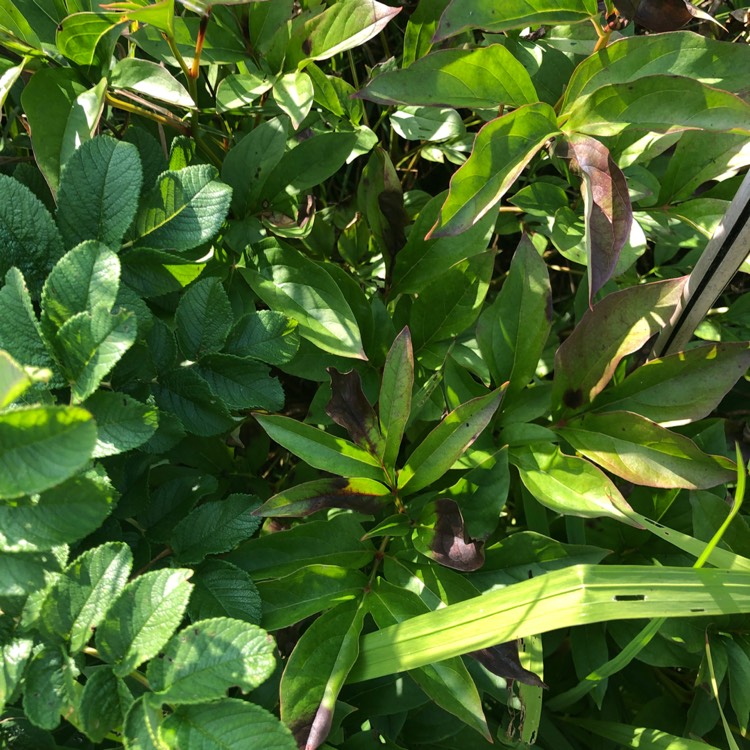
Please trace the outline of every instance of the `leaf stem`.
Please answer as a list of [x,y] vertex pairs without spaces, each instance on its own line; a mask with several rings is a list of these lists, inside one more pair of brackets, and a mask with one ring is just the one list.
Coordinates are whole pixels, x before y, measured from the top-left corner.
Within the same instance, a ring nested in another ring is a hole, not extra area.
[[124,111],[144,117],[160,124],[165,125],[178,130],[183,134],[187,135],[191,131],[186,125],[176,118],[171,117],[167,117],[151,110],[146,109],[130,102],[120,99],[114,96],[109,92],[105,92],[105,101],[111,106],[120,109]]

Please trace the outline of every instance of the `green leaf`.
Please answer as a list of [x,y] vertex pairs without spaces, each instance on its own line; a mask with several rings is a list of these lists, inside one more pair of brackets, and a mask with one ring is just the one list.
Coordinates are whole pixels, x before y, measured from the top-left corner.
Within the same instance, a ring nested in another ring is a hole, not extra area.
[[44,590],[47,583],[49,573],[58,571],[62,568],[59,559],[61,555],[61,549],[57,548],[49,552],[41,553],[5,553],[0,556],[0,596],[7,597],[26,597],[30,594]]
[[77,472],[89,461],[96,443],[96,426],[89,412],[77,407],[60,407],[28,406],[0,414],[0,498],[11,498],[40,492],[61,483]]
[[74,654],[82,650],[91,638],[96,628],[104,619],[108,611],[124,589],[131,571],[132,555],[129,547],[122,542],[109,542],[84,552],[74,560],[55,581],[43,604],[40,616],[45,632],[60,637],[69,642],[70,653]]
[[512,259],[509,273],[492,305],[486,308],[477,321],[476,335],[479,348],[496,384],[508,381],[507,394],[516,394],[523,390],[534,376],[551,328],[552,293],[546,264],[528,238],[523,237]]
[[192,108],[196,106],[186,88],[163,67],[154,62],[136,58],[126,57],[119,60],[110,71],[109,82],[112,88],[129,90],[179,107]]
[[383,453],[383,463],[387,471],[391,472],[396,462],[411,409],[412,392],[414,381],[414,360],[409,328],[405,327],[394,340],[386,358],[378,401],[380,426],[385,442]]
[[750,349],[747,343],[720,343],[700,345],[685,351],[650,361],[635,370],[617,385],[602,392],[593,403],[595,409],[632,411],[667,427],[699,420],[709,415],[718,405],[720,401],[750,366]]
[[349,441],[329,434],[310,425],[283,416],[254,414],[255,418],[272,439],[313,467],[348,477],[360,477],[382,481],[386,478],[382,467],[378,459]]
[[621,250],[629,238],[633,219],[632,211],[627,182],[622,171],[613,160],[607,148],[596,139],[574,134],[567,141],[572,165],[582,176],[581,192],[583,196],[586,233],[586,246],[589,287],[589,305],[593,303],[593,298],[615,272]]
[[121,18],[144,23],[170,35],[175,37],[174,0],[163,0],[144,6],[139,3],[128,0],[121,0],[118,2],[112,3],[110,7],[122,12]]
[[[161,750],[166,747],[199,748],[203,750],[224,750],[230,747],[241,747],[247,750],[298,750],[295,741],[288,729],[274,716],[263,708],[239,699],[224,699],[216,702],[189,706],[179,706],[164,722],[163,733],[169,744],[156,746]],[[137,750],[147,750],[147,745],[139,746]]]
[[36,653],[26,669],[23,705],[24,711],[30,722],[39,728],[53,730],[59,725],[62,711],[72,709],[71,688],[78,671],[72,658],[57,649],[45,648]]
[[[216,109],[221,113],[245,107],[250,105],[271,88],[272,84],[260,71],[254,71],[247,73],[231,74],[222,79],[216,91]],[[250,65],[248,60],[244,65]]]
[[654,487],[700,489],[706,489],[731,480],[736,476],[735,465],[726,458],[705,454],[688,438],[669,431],[639,415],[623,411],[598,414],[588,414],[570,421],[557,430],[576,450],[618,476],[635,483]]
[[35,313],[30,295],[21,272],[16,268],[12,268],[6,273],[4,286],[0,290],[0,346],[23,365],[41,368],[50,368],[54,366],[53,361],[43,341],[40,326]]
[[[409,675],[422,689],[432,701],[455,716],[489,740],[490,736],[479,693],[468,671],[459,657],[455,657],[409,671]],[[389,627],[430,611],[427,605],[414,592],[392,585],[379,578],[370,598],[370,611],[380,629]]]
[[163,716],[161,708],[152,698],[150,694],[146,693],[138,698],[130,707],[126,715],[122,733],[126,750],[169,750],[174,745],[168,745],[162,737],[162,724]]
[[57,192],[61,168],[65,161],[62,154],[72,155],[71,141],[89,141],[93,133],[85,118],[81,122],[81,114],[76,106],[77,97],[86,90],[76,74],[71,68],[43,68],[32,76],[21,95],[22,105],[34,134],[32,144],[37,163],[53,193]]
[[287,119],[281,117],[267,120],[256,127],[231,149],[223,161],[221,173],[222,180],[232,187],[232,209],[240,217],[260,209],[260,200],[266,180],[284,155],[287,135]]
[[110,314],[106,305],[94,308],[92,313],[82,312],[67,320],[58,333],[54,342],[61,367],[70,384],[74,402],[84,401],[96,390],[103,379],[113,368],[135,341],[137,332],[137,322],[134,314],[126,310],[114,315]]
[[297,331],[297,323],[279,312],[268,310],[261,310],[244,316],[239,319],[230,332],[224,347],[225,352],[240,357],[249,357],[273,365],[281,365],[291,360],[299,349],[299,337]]
[[393,297],[400,293],[420,293],[430,283],[461,261],[486,251],[495,225],[495,216],[490,212],[461,234],[430,239],[424,238],[437,220],[442,206],[445,201],[446,193],[442,193],[430,200],[422,209],[410,230],[406,243],[399,251],[396,257],[393,274],[394,281],[388,296]]
[[61,236],[50,214],[40,200],[24,185],[8,175],[0,175],[0,269],[0,275],[6,276],[12,266],[16,266],[27,280],[34,298],[38,298],[43,282],[52,267],[63,254],[63,245]]
[[440,17],[451,0],[421,0],[409,17],[404,34],[402,62],[402,67],[406,68],[416,60],[427,54],[433,46],[432,40]]
[[216,554],[229,551],[252,536],[260,525],[260,519],[252,513],[260,501],[254,496],[242,494],[233,494],[222,500],[204,503],[192,511],[175,527],[170,539],[170,544],[178,562],[195,564],[200,562],[209,554]]
[[284,394],[278,379],[270,376],[268,367],[256,361],[225,354],[212,354],[201,358],[195,367],[195,371],[208,383],[212,391],[229,409],[242,410],[259,408],[271,411],[280,410],[284,404]]
[[192,574],[192,570],[175,568],[148,572],[138,577],[127,585],[96,632],[96,647],[104,660],[114,665],[114,673],[123,678],[145,661],[155,656],[169,639],[181,622],[193,586],[187,580]]
[[195,620],[213,617],[229,617],[260,625],[262,609],[261,599],[256,586],[251,578],[245,571],[223,560],[212,559],[203,563],[196,571],[192,580],[194,585],[188,608],[191,619]]
[[612,741],[621,747],[630,748],[649,748],[649,750],[706,750],[706,743],[701,740],[690,739],[659,730],[643,727],[638,727],[610,721],[602,721],[591,719],[568,719],[573,724],[595,735]]
[[217,233],[228,211],[232,192],[231,188],[217,180],[218,172],[214,167],[207,165],[196,165],[186,167],[178,171],[168,171],[160,175],[157,185],[143,197],[135,222],[135,237],[141,246],[179,251],[189,250],[209,240]]
[[328,59],[342,52],[362,45],[378,34],[401,9],[391,7],[373,0],[344,0],[331,6],[298,27],[287,50],[285,68],[296,66],[299,70],[307,61]]
[[341,514],[324,521],[313,521],[295,526],[281,534],[268,534],[248,541],[226,555],[223,559],[252,574],[255,580],[285,576],[307,566],[318,564],[335,565],[352,569],[358,569],[370,563],[373,559],[374,549],[370,541],[361,541],[365,531],[360,524],[351,514]]
[[289,727],[299,746],[311,750],[315,750],[323,744],[331,728],[336,700],[350,670],[357,658],[359,651],[359,640],[364,621],[365,609],[362,601],[341,604],[321,616],[307,629],[298,642],[288,661],[282,677],[280,688],[281,716],[283,722]]
[[262,624],[265,629],[271,631],[290,626],[339,603],[360,597],[368,584],[368,578],[364,573],[335,565],[315,564],[307,566],[280,578],[263,581],[258,584],[258,589],[263,602],[263,615]]
[[212,436],[232,430],[236,424],[226,405],[220,401],[203,378],[191,368],[182,367],[163,373],[158,383],[151,385],[158,408],[174,413],[188,431],[200,436]]
[[728,680],[731,704],[737,718],[738,724],[743,732],[747,730],[750,719],[750,657],[744,649],[732,639],[728,639],[724,641],[728,657]]
[[136,147],[131,144],[111,138],[100,136],[82,144],[66,163],[61,175],[58,196],[58,223],[66,248],[70,249],[85,240],[97,240],[111,248],[118,248],[136,213],[142,181],[141,161]]
[[435,36],[435,41],[440,41],[469,29],[482,29],[486,31],[499,32],[515,28],[530,26],[564,24],[579,22],[598,16],[597,0],[504,0],[501,7],[486,4],[480,0],[453,0],[441,17]]
[[273,84],[272,93],[276,103],[282,111],[290,117],[294,130],[298,130],[310,111],[312,106],[314,93],[312,81],[305,72],[295,71],[282,76]]
[[678,278],[631,287],[608,295],[591,309],[587,310],[571,334],[558,349],[555,356],[555,374],[552,397],[553,405],[575,410],[587,405],[606,386],[623,357],[637,351],[669,320],[682,292],[686,279]]
[[399,472],[398,485],[405,495],[412,494],[426,487],[436,481],[445,474],[485,428],[500,405],[504,392],[501,387],[486,395],[466,402],[447,415],[424,439],[413,451],[403,469]]
[[223,346],[233,322],[230,302],[220,279],[215,276],[195,282],[190,285],[180,299],[175,316],[178,344],[187,358],[194,360],[207,353],[219,351]]
[[142,403],[123,393],[102,390],[96,392],[86,400],[84,406],[93,415],[97,426],[97,441],[93,456],[97,458],[119,454],[141,446],[151,438],[158,426],[158,411],[155,407]]
[[276,494],[254,511],[254,515],[262,517],[303,517],[327,508],[341,508],[367,514],[376,514],[391,499],[391,491],[381,483],[368,479],[345,479],[337,477],[328,479],[322,479],[300,484]]
[[150,661],[147,676],[151,688],[163,702],[174,704],[204,703],[224,696],[229,688],[235,686],[246,693],[263,683],[275,670],[275,644],[265,631],[250,623],[221,617],[195,622],[175,634],[162,650],[164,654]]
[[24,58],[21,62],[14,66],[10,60],[2,60],[0,63],[0,109],[4,106],[6,100],[9,93],[20,77],[27,63],[28,58]]
[[[57,31],[56,42],[59,52],[76,65],[89,66],[99,62],[100,52],[98,48],[102,39],[115,29],[122,21],[118,13],[77,12],[65,17],[59,25]],[[117,29],[117,36],[121,33],[122,29]]]
[[39,495],[14,504],[0,504],[0,549],[6,552],[29,552],[50,550],[59,545],[75,542],[96,530],[109,514],[115,505],[116,495],[107,477],[94,470],[74,476]]
[[32,639],[24,638],[15,638],[4,643],[0,648],[0,696],[0,710],[4,709],[6,703],[14,694],[21,681],[25,668],[31,654],[34,643]]
[[538,98],[528,74],[523,67],[503,45],[496,44],[471,50],[457,49],[443,50],[429,54],[413,63],[407,68],[383,73],[375,77],[357,96],[382,104],[436,105],[468,109],[495,108],[504,105],[516,107],[537,102]]
[[419,107],[401,107],[391,114],[389,118],[392,127],[399,136],[407,140],[441,142],[464,136],[466,131],[461,116],[455,109],[443,107],[433,107],[429,106]]
[[32,380],[25,370],[5,351],[0,350],[0,408],[6,407],[25,393],[32,384]]
[[575,101],[596,90],[615,83],[626,83],[645,77],[659,74],[686,77],[714,87],[734,92],[740,92],[747,88],[747,82],[741,71],[750,64],[750,50],[742,45],[733,45],[688,31],[676,31],[668,34],[624,37],[586,58],[577,66],[566,89],[561,111],[566,112]]
[[573,100],[569,108],[561,117],[562,127],[566,133],[578,132],[596,136],[616,135],[628,128],[664,133],[698,129],[713,131],[727,131],[749,134],[750,106],[736,95],[713,88],[691,78],[662,75],[653,75],[626,83],[615,83],[595,90],[590,94]]
[[339,356],[366,359],[356,318],[339,287],[325,269],[289,246],[273,240],[263,242],[255,246],[251,256],[247,258],[248,265],[238,269],[256,294],[272,309],[297,320],[299,333],[321,349]]
[[120,263],[116,254],[99,241],[90,240],[82,243],[71,250],[54,266],[45,283],[42,294],[42,329],[49,340],[53,339],[54,335],[67,321],[80,313],[93,311],[101,307],[106,314],[112,309],[116,301],[119,289]]
[[452,177],[448,196],[440,215],[429,236],[439,237],[458,234],[472,226],[498,203],[526,166],[547,140],[558,132],[555,113],[547,103],[539,102],[520,107],[512,112],[489,122],[477,134],[472,153],[467,161]]
[[113,730],[122,726],[128,709],[133,702],[133,698],[123,680],[114,675],[111,667],[105,666],[96,668],[87,679],[80,697],[78,714],[83,730],[92,741],[99,743]]
[[537,444],[524,448],[513,449],[512,462],[518,467],[521,480],[534,497],[545,506],[558,513],[592,518],[607,517],[638,527],[637,523],[631,521],[624,511],[633,512],[613,482],[599,469],[584,459],[563,454],[557,446],[549,444]]

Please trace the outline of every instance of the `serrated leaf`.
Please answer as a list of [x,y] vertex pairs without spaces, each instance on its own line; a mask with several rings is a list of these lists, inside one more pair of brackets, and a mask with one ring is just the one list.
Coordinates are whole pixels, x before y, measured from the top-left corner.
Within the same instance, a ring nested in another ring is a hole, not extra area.
[[269,368],[264,364],[247,358],[234,356],[227,354],[211,354],[200,359],[193,369],[208,383],[213,393],[231,410],[263,409],[275,412],[283,408],[284,402],[284,393],[278,379],[270,376]]
[[162,737],[162,730],[163,714],[160,706],[152,699],[150,694],[146,693],[138,698],[130,707],[126,715],[122,734],[126,750],[170,750],[173,746],[166,743]]
[[736,476],[735,465],[726,458],[705,454],[689,438],[669,431],[639,415],[629,412],[612,412],[599,414],[588,414],[570,421],[557,430],[577,451],[623,479],[646,486],[670,488],[706,489],[731,480]]
[[438,237],[458,234],[472,226],[498,203],[525,167],[547,140],[558,132],[556,115],[547,103],[539,102],[520,107],[512,112],[489,122],[477,134],[472,153],[467,161],[452,177],[448,196],[436,223],[430,232],[429,237]]
[[[204,750],[223,750],[229,747],[241,747],[247,750],[298,750],[292,734],[276,717],[264,709],[246,701],[235,699],[224,699],[210,703],[188,706],[180,706],[164,721],[163,732],[169,743],[168,747],[197,748]],[[144,745],[128,750],[148,750]]]
[[347,479],[338,477],[329,479],[322,479],[300,484],[273,496],[253,512],[258,517],[303,517],[328,508],[341,508],[368,514],[376,514],[390,498],[391,491],[381,483],[368,479],[357,478]]
[[39,553],[5,553],[0,556],[0,596],[7,597],[26,597],[30,594],[44,589],[48,581],[48,574],[60,571],[61,548],[57,548],[51,551]]
[[435,36],[435,41],[440,41],[460,33],[465,30],[476,28],[494,32],[529,26],[564,24],[579,22],[598,16],[598,8],[596,0],[504,0],[501,7],[489,6],[480,0],[452,0],[441,17]]
[[58,225],[68,250],[85,240],[97,240],[113,249],[118,248],[136,213],[142,180],[141,161],[136,147],[131,144],[100,135],[85,143],[71,156],[61,173],[58,195]]
[[546,443],[538,443],[525,448],[514,449],[512,455],[513,463],[517,466],[522,482],[538,501],[555,512],[591,518],[608,517],[638,527],[636,523],[630,521],[626,512],[632,510],[615,485],[599,468],[582,458],[563,454],[557,446]]
[[498,107],[506,104],[515,107],[536,102],[538,98],[528,73],[510,52],[502,45],[495,44],[475,49],[452,49],[433,52],[412,63],[408,68],[382,73],[369,82],[356,96],[382,104],[399,104],[440,106],[473,109]]
[[72,683],[78,671],[72,659],[61,650],[50,648],[45,648],[34,655],[26,670],[23,705],[24,711],[31,723],[40,728],[51,730],[58,726],[64,709],[73,709],[71,691]]
[[107,666],[103,666],[96,669],[87,679],[80,697],[78,713],[84,732],[94,742],[101,742],[109,732],[124,725],[125,715],[133,702],[133,698],[123,680],[115,676],[111,668]]
[[361,525],[352,515],[342,514],[325,521],[313,521],[298,525],[279,534],[268,534],[246,542],[225,556],[225,560],[252,574],[254,579],[274,578],[290,574],[306,566],[317,564],[336,565],[352,569],[359,569],[373,560],[374,550],[371,542],[362,540],[364,530]]
[[132,555],[128,546],[118,542],[110,542],[85,552],[68,565],[63,572],[55,581],[43,604],[40,615],[43,631],[67,641],[70,652],[74,654],[82,650],[91,638],[96,627],[101,623],[110,607],[124,589],[132,566]]
[[28,638],[15,638],[0,646],[0,710],[4,709],[6,702],[14,693],[20,682],[34,645],[33,640]]
[[126,89],[179,107],[192,108],[195,104],[186,88],[165,68],[154,62],[136,58],[126,57],[119,60],[110,71],[109,82],[112,88]]
[[458,407],[445,417],[425,438],[413,451],[403,469],[399,472],[398,485],[404,494],[411,494],[430,485],[444,475],[485,428],[499,406],[504,394],[504,388],[499,388],[484,396],[473,399]]
[[152,386],[156,402],[159,407],[176,415],[187,431],[202,436],[211,436],[230,431],[236,425],[227,408],[211,390],[206,381],[190,368],[183,367],[171,370],[162,374],[158,382]]
[[159,652],[180,624],[192,589],[188,579],[192,574],[192,570],[176,568],[154,571],[143,574],[127,585],[96,632],[96,646],[103,659],[112,665],[116,676],[125,676]]
[[192,581],[194,585],[188,608],[191,619],[195,620],[213,617],[228,617],[257,624],[261,623],[262,605],[258,590],[251,577],[243,570],[223,560],[212,559],[203,563],[196,571]]
[[31,498],[27,498],[16,504],[0,504],[0,550],[7,552],[28,552],[50,550],[61,544],[72,543],[95,531],[110,513],[115,504],[116,494],[105,475],[94,470],[79,474]]
[[242,316],[231,330],[225,344],[224,351],[235,356],[253,358],[272,365],[281,365],[291,360],[299,349],[299,337],[297,331],[297,322],[280,313],[270,310],[262,310]]
[[410,331],[406,326],[394,340],[386,358],[378,401],[380,427],[385,440],[383,451],[383,463],[389,473],[395,465],[411,409],[412,392],[414,381],[414,361]]
[[44,281],[53,266],[63,254],[63,243],[59,232],[50,214],[40,200],[32,193],[30,189],[10,176],[0,174],[0,245],[2,249],[0,256],[0,276],[5,276],[14,265],[20,270],[29,286],[33,297],[38,298]]
[[136,241],[142,246],[152,248],[161,248],[179,252],[191,249],[211,239],[219,229],[225,218],[229,208],[232,191],[230,187],[217,180],[218,172],[214,167],[207,165],[192,165],[178,171],[167,171],[160,176],[156,186],[143,197],[135,222]]
[[336,700],[350,670],[357,658],[359,651],[359,639],[364,620],[365,608],[361,602],[344,603],[323,614],[305,631],[288,660],[280,685],[281,718],[290,729],[300,747],[310,750],[315,750],[323,744],[331,728]]
[[606,386],[622,358],[638,350],[669,320],[682,292],[686,277],[631,287],[608,295],[591,309],[587,310],[571,334],[558,349],[555,356],[555,375],[552,398],[554,405],[574,410],[586,405]]
[[147,676],[152,689],[163,702],[174,704],[204,703],[224,696],[229,688],[237,687],[243,692],[248,692],[263,683],[275,670],[275,644],[265,631],[255,625],[238,620],[220,617],[195,622],[175,634],[163,649],[163,655],[150,661]]
[[88,462],[93,452],[96,440],[96,426],[89,412],[77,407],[57,407],[31,406],[18,408],[0,415],[0,498],[11,498],[43,491],[68,479]]
[[378,480],[385,480],[384,471],[378,459],[349,441],[331,435],[310,425],[282,416],[254,414],[255,418],[272,439],[314,467],[347,477],[360,477]]
[[119,454],[141,446],[151,438],[158,426],[158,411],[155,407],[142,403],[123,393],[99,390],[86,400],[84,405],[92,414],[97,424],[97,441],[93,456],[97,458]]
[[241,494],[233,494],[222,500],[207,502],[194,509],[175,527],[170,539],[170,544],[178,562],[194,564],[201,562],[207,554],[216,554],[229,551],[252,536],[260,525],[260,520],[253,513],[259,502],[258,497]]
[[321,266],[287,245],[274,241],[266,241],[254,247],[245,267],[238,268],[258,296],[273,309],[297,320],[299,333],[321,349],[340,356],[365,359],[360,331],[354,314],[340,289],[327,271]]
[[178,344],[187,358],[194,360],[207,353],[220,351],[227,337],[233,322],[230,302],[220,279],[215,277],[200,280],[190,285],[180,299],[175,316]]
[[80,313],[93,312],[95,308],[100,307],[106,312],[110,311],[115,303],[119,289],[120,263],[116,254],[101,242],[90,240],[81,243],[67,253],[55,266],[47,278],[42,294],[42,328],[49,341],[53,340],[55,332],[59,329],[71,318]]

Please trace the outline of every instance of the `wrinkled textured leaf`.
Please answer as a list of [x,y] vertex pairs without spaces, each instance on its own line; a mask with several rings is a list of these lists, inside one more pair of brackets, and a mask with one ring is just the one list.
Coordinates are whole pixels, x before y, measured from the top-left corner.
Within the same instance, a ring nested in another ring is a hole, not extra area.
[[585,136],[575,135],[568,139],[569,153],[574,169],[581,172],[582,180],[581,191],[583,196],[586,233],[586,249],[588,261],[589,295],[589,305],[594,296],[615,272],[621,249],[629,238],[633,217],[627,183],[624,174],[613,160],[607,148],[597,140]]
[[378,401],[380,428],[385,440],[383,451],[383,462],[387,471],[391,471],[397,459],[406,425],[410,414],[412,393],[414,381],[414,360],[409,328],[405,327],[394,340],[386,358]]
[[87,679],[81,695],[78,712],[84,732],[93,742],[101,742],[110,731],[123,725],[126,713],[134,700],[123,680],[115,676],[111,668],[104,666],[96,669]]
[[455,49],[438,51],[421,58],[407,68],[380,74],[358,93],[358,97],[382,104],[403,104],[436,105],[461,108],[495,108],[502,105],[519,106],[537,101],[537,96],[528,73],[505,47],[496,44],[471,50]]
[[600,414],[588,414],[569,422],[557,430],[577,451],[624,479],[641,485],[670,488],[706,489],[731,480],[736,476],[735,465],[726,458],[704,454],[691,439],[667,430],[641,416],[628,412],[612,412]]
[[91,412],[97,424],[97,441],[93,456],[97,458],[114,455],[137,448],[149,440],[158,427],[158,410],[154,407],[140,402],[122,393],[100,390],[86,400],[85,408]]
[[249,357],[273,365],[281,365],[291,360],[299,349],[299,339],[296,322],[278,312],[267,310],[262,310],[242,316],[231,330],[224,347],[227,353],[242,357]]
[[63,711],[73,709],[71,686],[78,671],[73,660],[62,651],[54,648],[44,648],[36,653],[26,669],[23,705],[24,711],[30,722],[39,728],[53,730],[59,725]]
[[6,702],[14,693],[20,681],[32,651],[33,640],[28,638],[15,638],[0,646],[0,710],[4,708]]
[[170,746],[166,744],[161,735],[161,727],[163,716],[161,708],[151,698],[149,694],[145,694],[137,699],[130,707],[126,715],[123,727],[123,737],[126,750],[169,750]]
[[242,410],[258,408],[273,411],[280,410],[284,404],[284,394],[278,379],[271,377],[267,366],[251,359],[224,354],[211,354],[201,358],[195,367],[195,371],[208,383],[213,393],[231,410]]
[[197,570],[192,580],[194,585],[188,608],[191,619],[195,620],[213,617],[228,617],[257,624],[261,622],[262,604],[256,585],[246,572],[223,560],[212,559],[203,563]]
[[200,280],[189,286],[180,299],[175,316],[177,339],[184,354],[193,361],[203,355],[221,350],[232,324],[232,312],[230,302],[219,278],[212,277]]
[[382,455],[383,447],[383,439],[375,412],[362,390],[360,375],[355,369],[347,373],[340,373],[335,367],[327,368],[331,381],[332,396],[326,407],[326,412],[332,420],[347,430],[351,438],[356,444],[377,456]]
[[451,178],[449,193],[438,220],[428,236],[435,237],[454,235],[466,230],[497,204],[524,168],[549,138],[556,134],[558,130],[555,113],[548,104],[539,102],[521,107],[486,124],[477,135],[472,153],[468,160]]

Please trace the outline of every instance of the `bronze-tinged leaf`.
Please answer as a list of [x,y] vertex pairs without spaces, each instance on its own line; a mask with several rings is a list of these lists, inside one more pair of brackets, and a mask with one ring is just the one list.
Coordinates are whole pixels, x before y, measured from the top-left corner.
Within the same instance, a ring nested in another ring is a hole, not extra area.
[[467,655],[477,660],[489,671],[507,680],[513,680],[536,687],[549,688],[535,673],[524,668],[521,664],[519,657],[517,641],[511,641],[494,646],[470,652]]
[[589,300],[590,306],[596,293],[608,281],[615,269],[620,253],[630,234],[633,216],[626,179],[622,171],[613,160],[608,150],[603,144],[592,137],[576,134],[568,138],[568,157],[574,170],[582,175],[581,191],[584,199],[587,254],[588,258]]
[[695,18],[717,23],[713,17],[692,5],[688,0],[617,0],[616,5],[619,12],[627,18],[631,19],[641,26],[653,32],[666,32],[680,29]]
[[474,540],[468,535],[460,509],[456,502],[448,498],[440,498],[427,504],[422,512],[418,527],[414,530],[413,542],[416,549],[427,557],[444,566],[464,572],[477,571],[484,563],[484,541]]
[[326,369],[331,379],[332,396],[326,407],[326,412],[337,424],[346,429],[354,442],[376,456],[382,455],[383,441],[377,416],[362,390],[360,375],[356,370],[341,374],[336,368],[330,367]]

